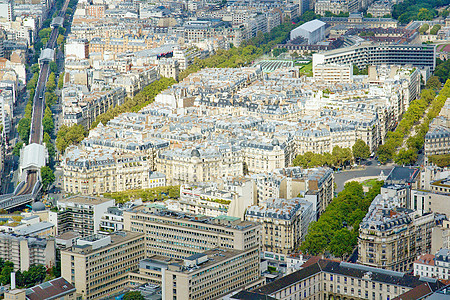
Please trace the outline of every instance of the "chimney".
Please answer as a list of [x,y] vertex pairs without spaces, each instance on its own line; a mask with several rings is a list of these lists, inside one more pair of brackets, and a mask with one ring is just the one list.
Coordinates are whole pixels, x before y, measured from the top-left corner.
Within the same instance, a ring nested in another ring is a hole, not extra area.
[[15,290],[16,288],[16,281],[15,272],[11,272],[11,283],[10,288],[11,290]]

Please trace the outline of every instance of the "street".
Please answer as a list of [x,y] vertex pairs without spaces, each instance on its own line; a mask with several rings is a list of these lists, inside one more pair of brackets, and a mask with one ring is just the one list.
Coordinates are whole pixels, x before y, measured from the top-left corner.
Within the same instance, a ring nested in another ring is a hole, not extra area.
[[372,164],[368,166],[364,166],[364,169],[352,170],[339,172],[339,173],[335,172],[334,174],[337,187],[336,188],[336,192],[339,192],[343,190],[345,182],[350,179],[355,178],[369,176],[376,176],[380,175],[381,171],[383,171],[384,175],[387,176],[393,168],[393,165],[383,165],[379,166],[375,164]]

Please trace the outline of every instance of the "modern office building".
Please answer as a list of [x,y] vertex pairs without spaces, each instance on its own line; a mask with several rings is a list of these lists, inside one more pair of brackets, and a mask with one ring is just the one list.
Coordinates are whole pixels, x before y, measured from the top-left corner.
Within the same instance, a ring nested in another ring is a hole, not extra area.
[[313,204],[303,198],[283,199],[270,199],[256,206],[252,206],[247,209],[244,220],[261,223],[263,227],[262,230],[262,249],[264,258],[285,261],[288,254],[293,253],[300,246],[301,242],[306,236],[309,224],[315,220],[315,214],[313,210]]
[[58,213],[58,234],[62,234],[68,231],[72,231],[77,233],[82,237],[98,233],[102,217],[109,207],[113,207],[115,203],[113,199],[98,197],[81,196],[79,195],[62,199],[57,201]]
[[183,300],[194,299],[198,300],[217,299],[235,290],[263,283],[265,280],[260,278],[259,262],[259,250],[256,246],[245,251],[229,249],[216,248],[181,259],[167,259],[167,257],[155,255],[143,260],[139,264],[139,273],[130,273],[130,284],[138,284],[150,282],[162,286],[162,295],[163,299],[172,299]]
[[389,65],[411,65],[415,67],[422,68],[428,67],[432,71],[434,70],[436,65],[435,60],[435,45],[389,45],[367,44],[362,44],[360,45],[337,49],[325,52],[317,53],[313,53],[313,69],[316,65],[325,64],[353,64],[360,68],[364,68],[368,65],[380,65],[384,64]]
[[124,229],[128,231],[141,233],[145,234],[146,240],[146,252],[147,256],[158,254],[166,257],[181,258],[185,258],[197,253],[200,253],[218,247],[222,247],[226,249],[247,250],[260,245],[261,225],[253,222],[243,221],[239,218],[226,216],[210,217],[172,211],[163,206],[156,204],[149,204],[145,206],[140,206],[124,212]]
[[136,271],[139,263],[145,256],[145,243],[143,234],[121,231],[107,236],[97,234],[78,239],[72,247],[61,250],[61,271],[62,277],[76,287],[76,292],[82,296],[82,299],[91,300],[113,295],[122,291],[127,287],[129,272]]

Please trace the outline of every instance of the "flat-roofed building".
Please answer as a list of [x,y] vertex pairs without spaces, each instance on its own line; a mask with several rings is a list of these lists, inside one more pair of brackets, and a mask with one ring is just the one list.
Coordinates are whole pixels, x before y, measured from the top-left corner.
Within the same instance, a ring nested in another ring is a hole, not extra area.
[[122,231],[107,236],[97,234],[78,239],[72,247],[61,250],[61,265],[62,277],[70,283],[75,286],[77,293],[81,295],[83,299],[89,300],[118,294],[124,290],[128,285],[129,272],[137,271],[139,262],[145,257],[145,239],[142,234]]
[[147,256],[156,254],[168,257],[179,258],[185,258],[194,254],[218,247],[222,247],[226,249],[247,250],[260,245],[261,225],[253,222],[243,221],[239,218],[226,216],[210,217],[172,211],[163,206],[156,204],[149,204],[145,206],[140,206],[124,212],[124,229],[130,231],[135,232],[144,233],[146,237],[146,251]]
[[139,273],[130,273],[130,282],[139,284],[149,282],[161,285],[163,299],[217,299],[235,290],[263,283],[265,281],[260,278],[259,263],[259,251],[258,247],[254,247],[245,251],[239,250],[216,248],[181,259],[168,259],[164,256],[154,255],[140,262],[139,267]]
[[86,236],[98,233],[100,227],[101,219],[104,213],[106,213],[108,208],[115,206],[115,201],[111,199],[99,197],[92,197],[79,195],[62,199],[57,201],[58,213],[58,234],[62,234],[66,232],[71,231],[78,233],[81,236]]

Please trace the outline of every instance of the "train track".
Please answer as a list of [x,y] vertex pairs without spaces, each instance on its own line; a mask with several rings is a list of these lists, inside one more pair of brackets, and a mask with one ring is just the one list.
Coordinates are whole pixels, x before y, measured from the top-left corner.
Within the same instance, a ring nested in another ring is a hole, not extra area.
[[[42,144],[43,133],[42,122],[45,104],[45,96],[44,98],[46,84],[49,74],[49,62],[43,61],[40,66],[40,70],[38,82],[35,90],[35,94],[33,100],[33,111],[30,132],[29,144],[35,143],[38,144]],[[36,171],[31,171],[27,173],[26,184],[18,191],[17,195],[22,195],[31,194],[38,179]],[[59,33],[59,27],[55,26],[52,30],[48,41],[45,48],[55,49],[58,35]],[[57,15],[60,17],[64,17],[66,11],[69,4],[70,0],[65,0],[64,5]]]

